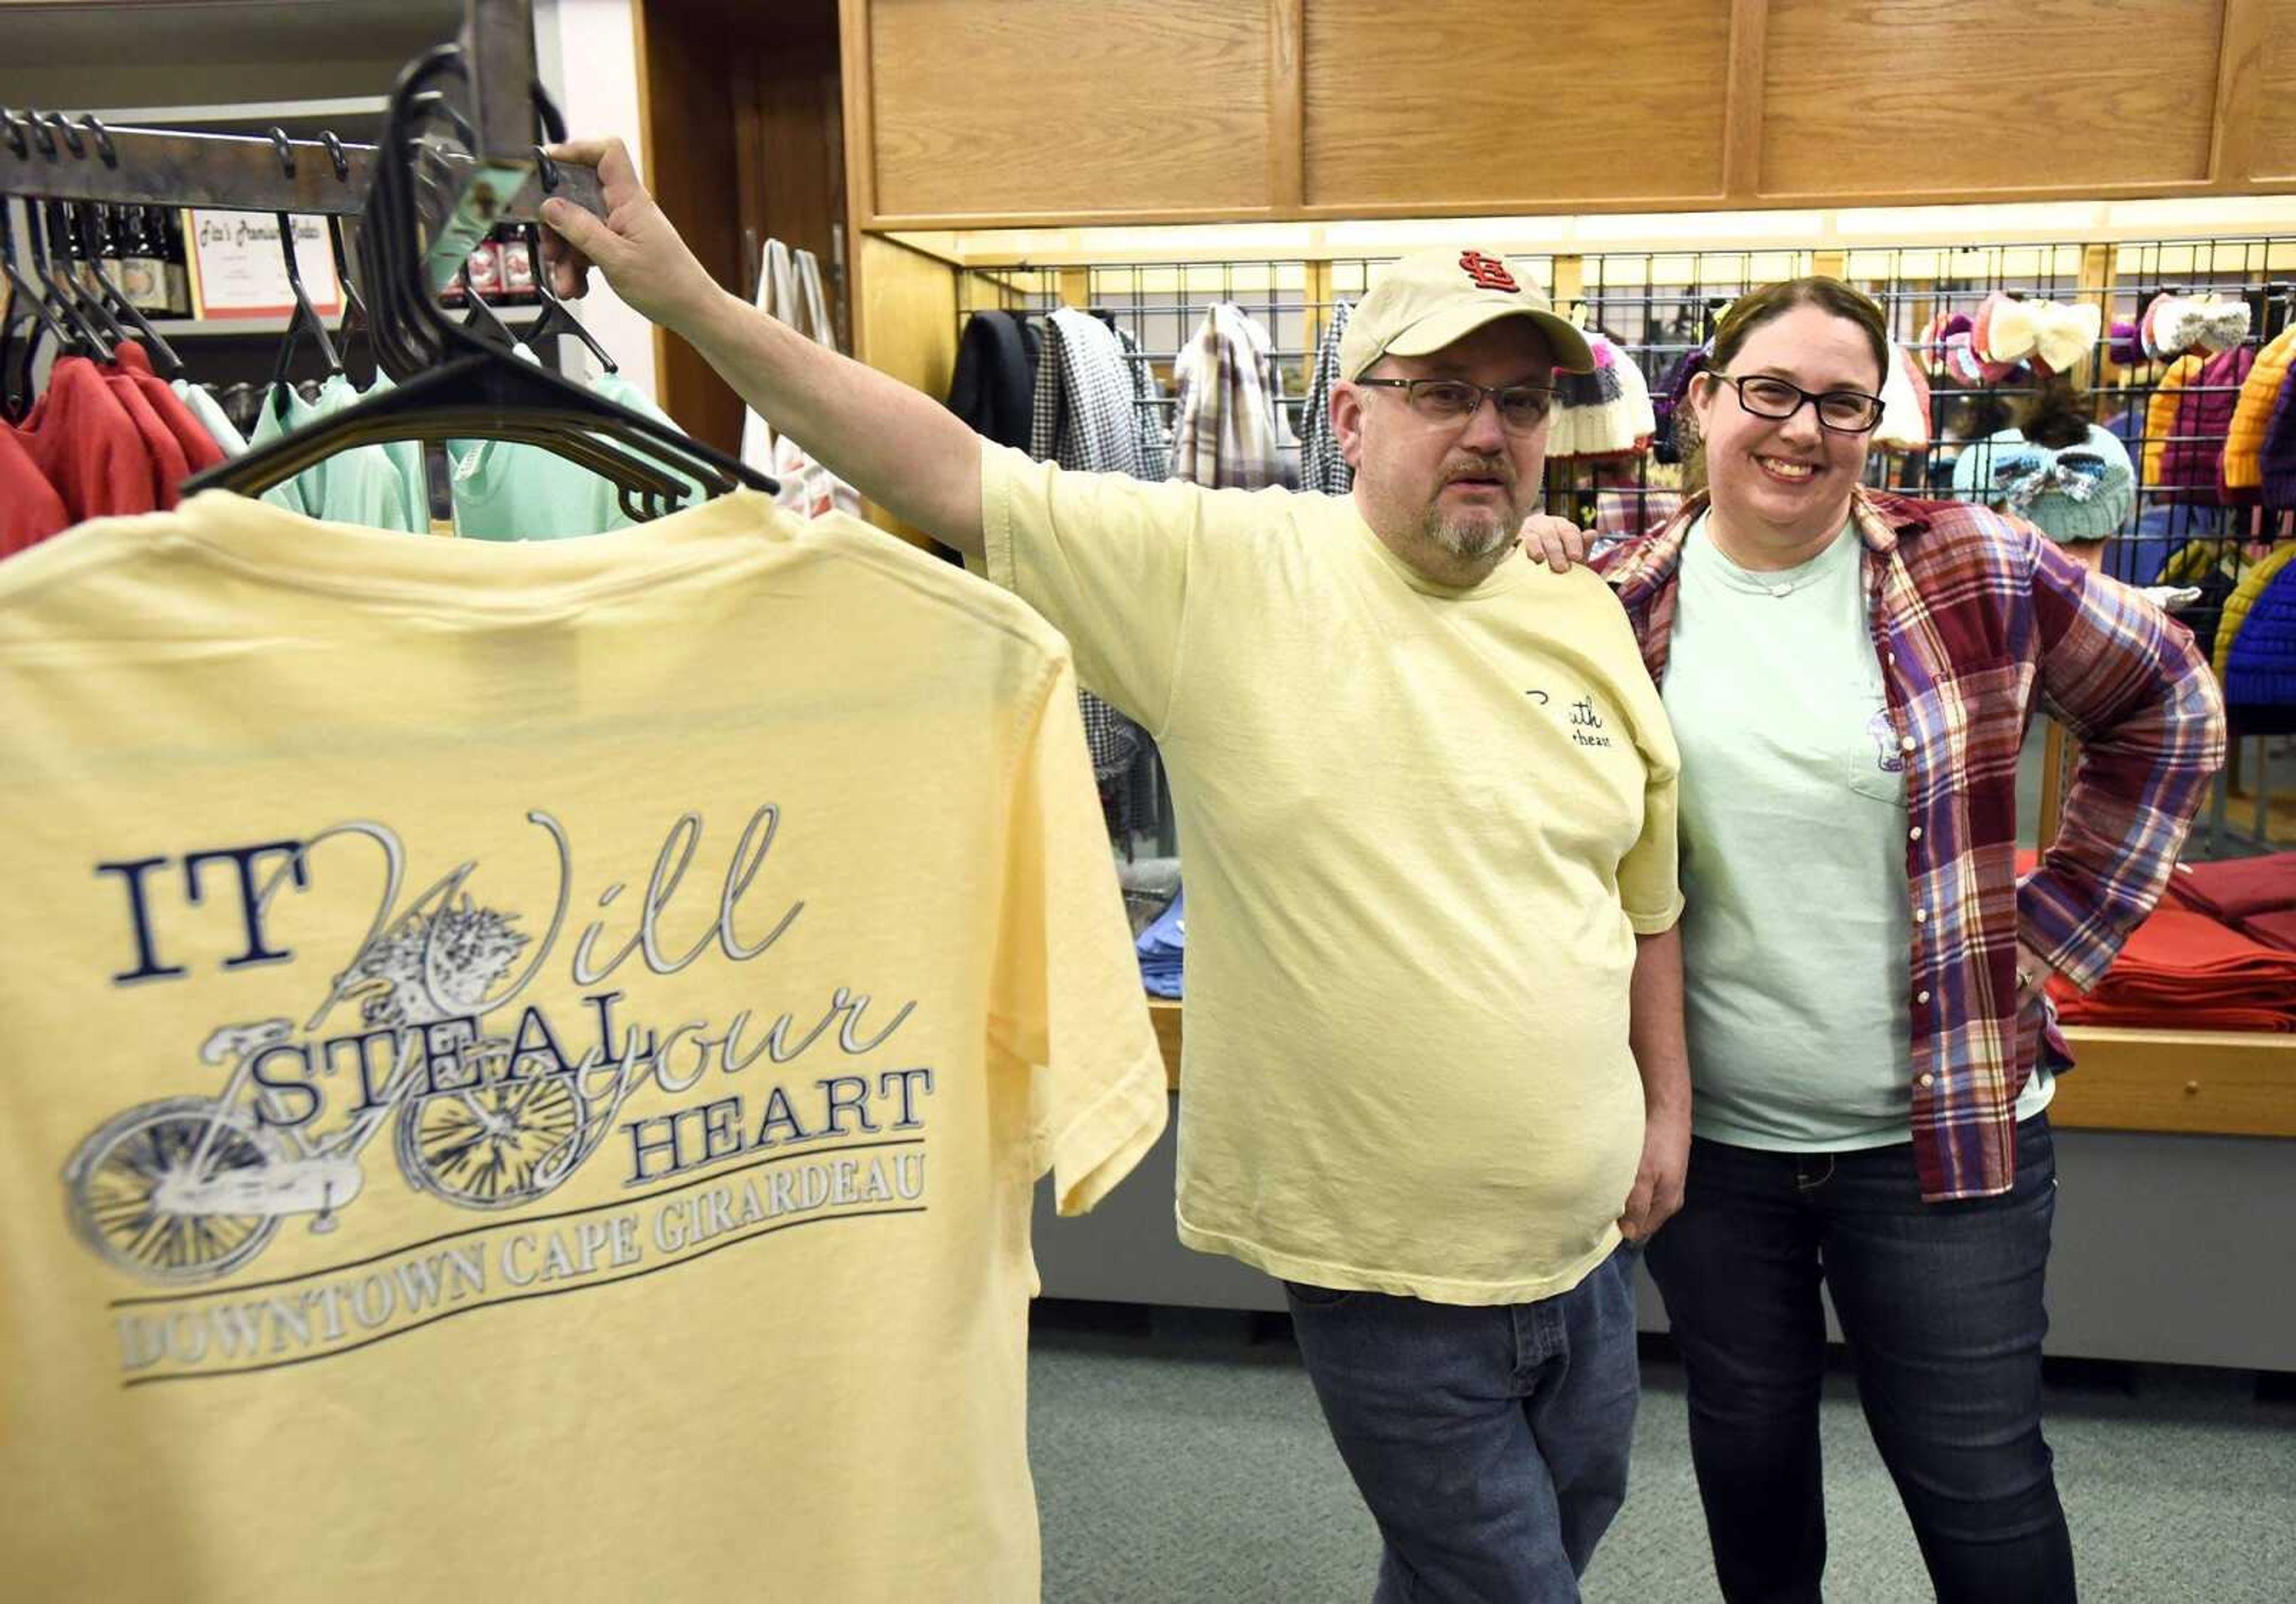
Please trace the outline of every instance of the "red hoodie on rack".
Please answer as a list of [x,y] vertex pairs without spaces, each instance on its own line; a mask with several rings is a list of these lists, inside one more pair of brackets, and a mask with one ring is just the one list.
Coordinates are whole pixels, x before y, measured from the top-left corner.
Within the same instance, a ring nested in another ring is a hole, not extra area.
[[144,436],[94,362],[84,356],[66,356],[55,361],[46,389],[21,427],[9,430],[60,501],[69,524],[104,516],[151,511],[159,507],[151,458]]

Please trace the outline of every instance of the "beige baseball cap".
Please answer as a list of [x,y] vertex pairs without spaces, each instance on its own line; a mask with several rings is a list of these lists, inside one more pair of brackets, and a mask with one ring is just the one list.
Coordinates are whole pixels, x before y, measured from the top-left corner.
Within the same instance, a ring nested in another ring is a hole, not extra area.
[[1528,316],[1545,334],[1558,370],[1588,372],[1596,365],[1582,331],[1555,313],[1538,279],[1522,269],[1510,267],[1498,254],[1472,249],[1447,248],[1414,253],[1385,267],[1352,314],[1341,344],[1341,375],[1353,381],[1385,355],[1422,356],[1434,353],[1501,316]]

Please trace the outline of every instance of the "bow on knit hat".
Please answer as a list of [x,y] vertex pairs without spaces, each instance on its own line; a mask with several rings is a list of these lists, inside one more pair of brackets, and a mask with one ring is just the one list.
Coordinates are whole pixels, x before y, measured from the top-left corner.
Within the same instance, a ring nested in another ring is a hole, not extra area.
[[2029,516],[2035,503],[2045,494],[2059,494],[2084,505],[2102,493],[2107,480],[2108,464],[2095,454],[2074,450],[2062,453],[2051,461],[2037,461],[2030,457],[2018,457],[1997,464],[1993,471],[1992,499],[2005,503],[2021,516]]
[[2006,374],[2030,357],[2048,373],[2063,373],[2089,355],[2099,336],[2103,322],[2101,308],[2093,303],[2062,304],[2046,300],[2019,300],[1995,293],[1980,311],[1973,342],[1989,377]]
[[2251,308],[2244,300],[2204,299],[2163,292],[2147,307],[2140,323],[2141,341],[2148,356],[2156,361],[2169,361],[2195,348],[2217,354],[2243,343],[2251,326]]

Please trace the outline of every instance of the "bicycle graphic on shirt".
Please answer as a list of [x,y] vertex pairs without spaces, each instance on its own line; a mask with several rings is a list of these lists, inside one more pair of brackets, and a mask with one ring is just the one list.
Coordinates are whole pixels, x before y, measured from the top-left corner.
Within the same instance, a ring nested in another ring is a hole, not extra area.
[[571,1074],[494,1077],[488,1071],[508,1061],[508,1043],[487,1038],[457,1048],[459,1060],[478,1070],[470,1087],[429,1091],[420,1046],[424,1026],[475,1016],[528,937],[510,929],[512,918],[467,903],[405,922],[363,953],[345,978],[341,995],[357,1001],[369,1031],[395,1030],[396,1054],[384,1090],[332,1129],[316,1133],[297,1123],[279,1088],[260,1084],[254,1071],[264,1053],[291,1040],[293,1025],[283,1018],[216,1029],[200,1050],[204,1065],[231,1065],[218,1095],[164,1098],[122,1111],[84,1142],[64,1168],[71,1219],[83,1241],[108,1262],[150,1279],[183,1283],[226,1276],[258,1257],[290,1215],[309,1214],[312,1232],[328,1233],[365,1186],[360,1155],[396,1114],[394,1156],[408,1185],[462,1207],[495,1211],[527,1204],[560,1186],[602,1143],[606,1127]]

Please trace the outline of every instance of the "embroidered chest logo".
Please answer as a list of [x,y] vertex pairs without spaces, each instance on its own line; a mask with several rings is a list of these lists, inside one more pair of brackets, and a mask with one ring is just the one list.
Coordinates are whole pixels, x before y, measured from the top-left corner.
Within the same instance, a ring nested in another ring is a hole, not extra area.
[[1609,747],[1613,744],[1603,720],[1595,709],[1591,696],[1583,696],[1570,706],[1570,724],[1573,741],[1579,745],[1587,747]]
[[1886,708],[1875,710],[1866,727],[1876,744],[1878,766],[1882,772],[1895,774],[1903,773],[1905,766],[1898,736]]
[[1463,252],[1458,264],[1479,288],[1519,294],[1521,287],[1503,261],[1472,250]]

